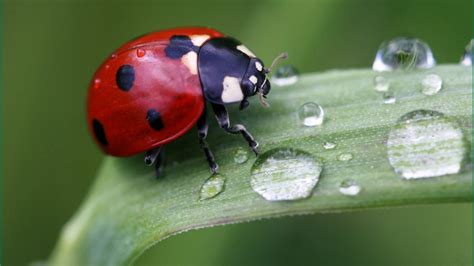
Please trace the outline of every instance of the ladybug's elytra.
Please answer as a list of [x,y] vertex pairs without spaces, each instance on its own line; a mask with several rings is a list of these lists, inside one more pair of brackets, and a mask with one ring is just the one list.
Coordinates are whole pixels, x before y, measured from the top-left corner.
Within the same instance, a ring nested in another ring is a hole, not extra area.
[[[161,168],[162,146],[181,136],[197,123],[199,142],[204,151],[212,173],[216,173],[218,167],[205,140],[208,132],[208,126],[206,118],[206,101],[210,103],[221,128],[232,134],[241,134],[256,154],[258,144],[244,126],[239,124],[231,125],[225,104],[240,103],[240,109],[245,109],[249,104],[247,98],[256,94],[260,96],[262,104],[271,87],[267,76],[271,68],[265,68],[263,62],[259,59],[247,48],[236,40],[210,28],[194,27],[190,28],[179,28],[150,33],[128,42],[113,53],[97,70],[90,85],[87,102],[87,121],[96,141],[105,153],[115,156],[129,156],[146,151],[145,164],[150,165],[155,164],[158,176]],[[274,59],[272,66],[280,59],[287,58],[285,53]]]

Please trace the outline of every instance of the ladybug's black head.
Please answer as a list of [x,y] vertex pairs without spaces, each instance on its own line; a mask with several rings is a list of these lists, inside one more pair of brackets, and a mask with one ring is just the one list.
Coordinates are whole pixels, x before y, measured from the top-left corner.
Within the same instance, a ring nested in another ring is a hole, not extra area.
[[[270,92],[271,86],[270,82],[267,76],[271,71],[272,69],[279,61],[287,58],[287,53],[283,53],[273,60],[272,64],[269,68],[265,68],[263,62],[259,59],[255,57],[251,58],[245,75],[241,82],[242,90],[246,98],[253,95],[258,94],[260,101],[263,106],[268,107],[268,103],[264,100],[269,92]],[[245,99],[241,104],[241,109],[242,109],[248,106],[248,102]]]

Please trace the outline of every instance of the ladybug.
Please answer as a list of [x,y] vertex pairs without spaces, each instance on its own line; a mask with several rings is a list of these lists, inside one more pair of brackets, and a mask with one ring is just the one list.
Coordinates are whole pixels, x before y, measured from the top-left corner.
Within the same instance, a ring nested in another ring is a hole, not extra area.
[[266,105],[265,99],[271,88],[267,75],[278,61],[287,57],[285,52],[275,59],[270,68],[265,68],[263,62],[240,42],[213,29],[202,27],[184,27],[149,33],[126,43],[105,60],[96,72],[89,86],[87,102],[87,123],[97,143],[105,153],[115,156],[125,157],[145,152],[145,165],[155,164],[157,175],[161,173],[163,145],[177,139],[197,124],[199,142],[203,150],[212,173],[216,173],[218,168],[213,155],[206,142],[208,127],[206,116],[206,101],[210,104],[220,127],[232,134],[241,134],[256,155],[258,144],[246,128],[240,124],[231,125],[225,105],[239,103],[241,111],[249,105],[247,98],[257,94],[262,104]]

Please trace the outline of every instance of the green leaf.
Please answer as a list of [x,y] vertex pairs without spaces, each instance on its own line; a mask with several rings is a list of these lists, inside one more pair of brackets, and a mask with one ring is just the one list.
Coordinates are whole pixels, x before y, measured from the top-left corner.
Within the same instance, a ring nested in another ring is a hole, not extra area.
[[[260,143],[261,152],[283,147],[301,150],[312,155],[324,164],[320,179],[311,196],[304,200],[271,202],[253,191],[250,184],[251,170],[256,158],[249,152],[249,160],[242,164],[234,163],[234,152],[247,146],[240,136],[227,135],[212,122],[208,139],[220,166],[220,173],[226,180],[224,191],[210,199],[200,200],[200,187],[211,176],[194,132],[167,146],[167,162],[163,177],[155,179],[153,169],[144,167],[142,155],[129,158],[106,158],[90,193],[78,212],[64,228],[50,260],[50,265],[126,265],[131,263],[145,250],[159,241],[172,235],[193,229],[278,216],[322,212],[330,212],[425,203],[471,202],[471,172],[470,163],[466,163],[458,174],[415,180],[405,180],[395,173],[388,161],[386,144],[390,130],[401,116],[411,111],[423,109],[444,113],[447,118],[458,123],[464,135],[466,153],[470,145],[472,109],[471,104],[472,87],[471,68],[451,65],[445,65],[428,70],[382,73],[391,83],[390,89],[397,99],[395,104],[383,104],[381,93],[373,90],[373,79],[377,74],[370,70],[333,71],[320,74],[309,74],[301,76],[297,84],[286,87],[274,87],[270,95],[271,109],[259,108],[258,103],[254,98],[248,111],[240,112],[234,108],[231,112],[232,121],[244,123]],[[316,102],[324,108],[326,115],[323,126],[311,127],[302,127],[297,115],[300,106],[309,101]],[[436,73],[443,78],[443,89],[432,97],[421,94],[421,81],[428,73]],[[339,193],[339,185],[347,179],[353,180],[363,188],[357,196],[349,196]],[[341,153],[352,153],[353,159],[346,161],[336,160]],[[333,149],[323,149],[324,142],[334,142],[337,146]]]

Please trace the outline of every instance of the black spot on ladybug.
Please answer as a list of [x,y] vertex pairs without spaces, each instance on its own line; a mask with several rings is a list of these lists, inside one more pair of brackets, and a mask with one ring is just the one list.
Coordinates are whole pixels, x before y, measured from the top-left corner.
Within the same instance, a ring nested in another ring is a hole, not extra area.
[[102,145],[107,146],[108,144],[103,125],[96,119],[94,119],[92,123],[94,133],[96,138]]
[[161,117],[160,113],[158,112],[154,109],[151,109],[147,111],[147,114],[146,118],[150,126],[151,127],[156,130],[161,130],[164,126]]
[[199,49],[199,47],[194,45],[189,37],[190,36],[180,35],[173,35],[170,39],[170,41],[168,45],[165,49],[165,53],[167,57],[174,59],[178,59],[182,57],[184,55],[191,51],[193,51],[197,52]]
[[132,87],[134,83],[135,79],[135,72],[133,66],[129,65],[123,65],[117,70],[116,75],[116,81],[117,85],[121,90],[125,91],[129,91]]

